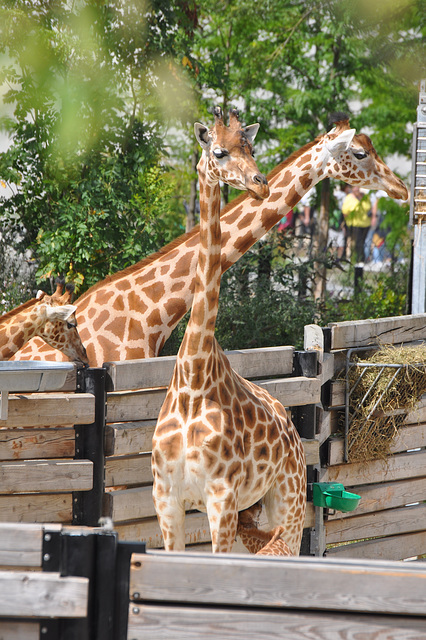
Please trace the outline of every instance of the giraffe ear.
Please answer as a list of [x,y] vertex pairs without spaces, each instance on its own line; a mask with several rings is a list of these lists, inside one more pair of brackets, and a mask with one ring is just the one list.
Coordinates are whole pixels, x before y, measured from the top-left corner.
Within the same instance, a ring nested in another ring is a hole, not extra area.
[[356,132],[356,129],[349,129],[344,131],[336,137],[326,143],[326,148],[333,157],[337,157],[348,149]]
[[211,141],[208,128],[202,124],[198,122],[194,124],[194,128],[195,136],[200,145],[203,149],[207,148]]
[[61,320],[65,321],[76,311],[77,307],[74,305],[70,305],[54,306],[46,305],[46,313],[47,317],[50,321]]
[[260,123],[256,123],[245,127],[244,132],[250,143],[253,143],[256,136],[260,127]]

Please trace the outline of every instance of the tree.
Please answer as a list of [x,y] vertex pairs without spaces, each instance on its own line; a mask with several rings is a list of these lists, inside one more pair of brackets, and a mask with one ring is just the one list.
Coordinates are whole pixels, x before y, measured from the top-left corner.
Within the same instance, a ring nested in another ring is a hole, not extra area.
[[6,89],[3,101],[13,106],[13,114],[2,117],[0,123],[12,138],[12,145],[0,158],[0,176],[18,187],[12,198],[2,201],[1,224],[21,224],[37,261],[39,282],[53,273],[61,272],[74,281],[81,291],[106,275],[138,260],[174,237],[169,218],[166,225],[163,218],[169,211],[169,198],[173,185],[161,159],[164,151],[164,113],[161,108],[165,85],[174,99],[174,108],[178,110],[189,98],[180,91],[178,74],[171,57],[184,46],[190,34],[192,16],[190,3],[179,0],[167,4],[157,1],[146,7],[144,2],[113,0],[107,4],[84,1],[73,3],[58,0],[31,2],[31,12],[26,1],[3,0],[0,4],[0,50],[9,62],[2,69],[1,80]]

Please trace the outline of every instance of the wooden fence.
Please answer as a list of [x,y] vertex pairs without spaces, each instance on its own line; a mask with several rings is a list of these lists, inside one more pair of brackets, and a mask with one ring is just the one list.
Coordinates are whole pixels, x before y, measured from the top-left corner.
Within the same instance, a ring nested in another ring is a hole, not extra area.
[[415,409],[406,416],[405,421],[392,445],[391,454],[387,459],[348,463],[344,461],[344,439],[341,433],[345,401],[345,381],[335,379],[345,366],[348,349],[384,344],[403,345],[415,344],[426,339],[426,314],[331,324],[325,330],[312,326],[305,327],[305,349],[316,349],[323,367],[334,370],[333,379],[323,387],[322,403],[318,405],[316,435],[321,449],[321,465],[316,470],[316,480],[323,482],[340,482],[349,490],[362,496],[358,509],[350,513],[330,512],[324,514],[324,527],[321,552],[326,548],[327,558],[368,558],[398,560],[426,554],[426,398],[422,398]]
[[305,640],[309,637],[336,640],[359,637],[368,640],[383,638],[389,640],[426,639],[426,566],[419,562],[404,563],[326,558],[279,558],[226,554],[145,552],[144,543],[121,542],[115,532],[100,528],[0,523],[0,639],[5,640],[141,640],[261,640]]
[[[174,364],[174,357],[105,364],[104,368],[79,371],[70,378],[61,392],[10,396],[8,419],[0,426],[0,522],[54,523],[96,526],[100,516],[111,517],[122,541],[145,540],[149,548],[161,548],[162,541],[152,502],[150,452],[153,429]],[[333,324],[324,329],[311,325],[305,330],[305,351],[295,352],[291,346],[230,352],[232,366],[244,376],[258,382],[288,407],[304,442],[308,465],[308,504],[302,553],[340,557],[377,558],[396,560],[426,554],[426,506],[423,502],[426,492],[426,402],[421,401],[416,410],[409,414],[387,462],[344,463],[342,438],[338,435],[339,421],[345,401],[345,385],[334,378],[344,365],[348,349],[380,342],[405,343],[426,339],[426,315]],[[312,482],[341,482],[347,490],[360,494],[362,498],[357,510],[349,515],[314,509],[311,500]],[[191,511],[186,518],[186,543],[200,551],[209,548],[210,534],[205,514]],[[239,542],[233,549],[239,552],[244,549]]]

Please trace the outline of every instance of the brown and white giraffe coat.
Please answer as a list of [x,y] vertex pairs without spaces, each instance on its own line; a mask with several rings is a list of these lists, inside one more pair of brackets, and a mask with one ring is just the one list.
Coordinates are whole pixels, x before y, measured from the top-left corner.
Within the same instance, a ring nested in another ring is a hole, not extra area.
[[[109,277],[92,287],[75,302],[81,337],[86,345],[91,366],[101,366],[104,362],[157,356],[173,329],[192,304],[200,233],[196,229],[164,247],[161,251],[130,267]],[[260,202],[248,194],[244,194],[229,204],[221,215],[222,235],[222,248],[221,259],[223,272],[231,266],[293,207],[308,190],[325,177],[329,177],[367,188],[385,190],[390,197],[406,199],[408,195],[406,187],[377,155],[369,137],[363,134],[356,135],[347,120],[340,119],[335,128],[304,146],[275,168],[268,176],[270,196]],[[60,355],[39,341],[33,342],[16,357],[25,358],[60,359]]]
[[73,288],[68,287],[65,293],[61,296],[61,284],[52,296],[44,294],[21,305],[0,317],[0,360],[8,360],[27,342],[37,335],[51,346],[64,354],[65,358],[85,365],[89,364],[85,348],[81,341],[77,328],[77,321],[75,316],[76,306],[69,304]]
[[218,115],[213,130],[196,128],[197,138],[204,150],[198,167],[200,187],[200,245],[194,297],[190,319],[177,358],[173,376],[157,421],[152,447],[153,489],[154,502],[167,551],[185,548],[184,521],[186,507],[207,511],[212,539],[212,551],[231,551],[237,527],[238,511],[245,509],[264,496],[269,522],[284,527],[288,543],[294,554],[298,554],[303,529],[306,501],[306,472],[304,452],[299,436],[281,404],[264,390],[245,380],[232,370],[228,359],[214,337],[221,277],[220,180],[240,188],[248,188],[262,196],[267,195],[266,180],[259,174],[251,155],[250,129],[242,130],[235,115],[231,114],[231,124],[227,129]]
[[253,506],[246,509],[238,514],[238,519],[237,534],[250,553],[258,555],[289,557],[293,555],[287,543],[282,536],[286,534],[284,527],[278,526],[269,531],[264,531],[259,528],[258,520],[262,509],[261,503],[257,502]]

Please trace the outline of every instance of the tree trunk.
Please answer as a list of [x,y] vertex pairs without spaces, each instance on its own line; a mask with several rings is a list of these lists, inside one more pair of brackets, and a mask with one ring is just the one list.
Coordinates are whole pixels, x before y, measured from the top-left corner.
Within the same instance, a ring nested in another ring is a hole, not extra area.
[[198,147],[194,146],[192,155],[191,160],[191,170],[192,174],[195,174],[190,184],[190,194],[187,213],[186,220],[186,232],[190,231],[196,224],[196,213],[197,191],[197,184],[198,180],[197,173],[197,167],[199,156]]
[[323,259],[325,256],[328,240],[329,216],[330,194],[330,180],[327,178],[322,181],[321,201],[318,219],[318,227],[316,237],[314,241],[313,253],[314,257],[318,260],[315,264],[315,275],[314,298],[322,302],[325,298],[326,282],[327,275],[326,271],[326,267]]

